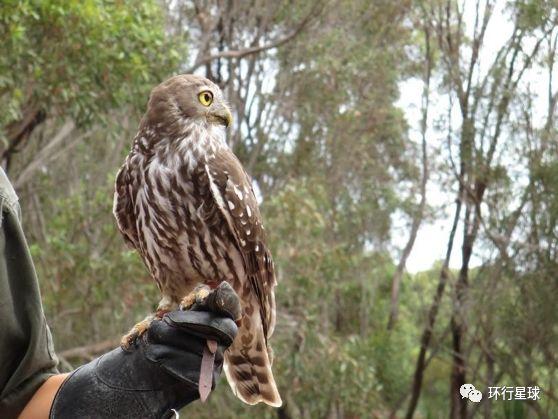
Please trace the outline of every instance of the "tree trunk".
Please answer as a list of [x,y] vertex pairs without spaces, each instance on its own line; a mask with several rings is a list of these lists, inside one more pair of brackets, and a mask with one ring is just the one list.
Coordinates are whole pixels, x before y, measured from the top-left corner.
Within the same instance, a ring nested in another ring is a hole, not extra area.
[[427,323],[424,328],[421,338],[421,344],[415,370],[411,392],[411,397],[406,415],[404,416],[408,419],[412,419],[417,406],[421,391],[424,372],[426,365],[426,354],[430,344],[440,305],[440,304],[449,275],[449,262],[451,255],[455,235],[461,212],[462,200],[462,187],[460,187],[457,198],[454,219],[448,242],[444,263],[442,267],[436,292],[432,303],[428,313]]
[[6,133],[7,141],[0,149],[0,160],[2,165],[7,172],[9,168],[12,155],[20,149],[18,149],[26,139],[27,140],[35,128],[46,120],[46,112],[35,105],[29,103],[23,108],[22,117],[19,121],[13,122],[7,126]]
[[473,190],[467,190],[467,207],[464,219],[462,253],[462,262],[455,290],[454,306],[450,324],[452,336],[452,348],[453,352],[452,363],[452,370],[450,382],[450,419],[467,419],[467,399],[461,397],[459,390],[462,385],[466,383],[466,356],[464,348],[467,315],[466,310],[466,299],[469,283],[469,268],[473,247],[477,236],[480,223],[480,204],[482,203],[487,182],[477,181]]
[[466,361],[463,349],[464,343],[464,335],[466,330],[464,309],[465,299],[465,295],[468,284],[468,267],[470,258],[472,251],[472,237],[468,235],[465,236],[462,248],[463,261],[456,286],[455,304],[451,320],[453,358],[450,389],[450,418],[454,419],[466,419],[467,415],[467,399],[461,397],[459,390],[462,385],[466,383]]

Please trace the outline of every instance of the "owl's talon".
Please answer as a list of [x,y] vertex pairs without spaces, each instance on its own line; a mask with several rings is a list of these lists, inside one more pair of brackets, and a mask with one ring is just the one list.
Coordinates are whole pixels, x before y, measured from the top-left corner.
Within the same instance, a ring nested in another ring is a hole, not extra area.
[[236,321],[242,318],[240,301],[237,295],[231,286],[225,280],[219,284],[217,288],[213,290],[207,285],[201,285],[195,288],[191,293],[184,297],[180,305],[180,310],[188,310],[193,308],[196,310],[205,310],[225,315]]
[[196,304],[198,304],[203,305],[207,297],[210,295],[211,291],[210,287],[206,285],[200,285],[194,290],[195,294],[195,300]]
[[132,347],[136,340],[140,337],[146,332],[150,325],[153,319],[153,316],[149,316],[143,320],[132,327],[132,328],[127,334],[123,336],[121,340],[120,345],[126,352]]
[[179,305],[179,309],[182,310],[188,310],[194,305],[195,301],[195,296],[192,292],[182,299]]
[[132,347],[136,340],[139,336],[134,327],[130,331],[130,332],[125,335],[121,338],[120,345],[123,350],[128,351]]
[[179,306],[180,310],[188,310],[192,308],[195,304],[199,306],[203,306],[207,297],[210,295],[211,291],[210,287],[204,284],[202,284],[197,286],[194,290],[183,298]]

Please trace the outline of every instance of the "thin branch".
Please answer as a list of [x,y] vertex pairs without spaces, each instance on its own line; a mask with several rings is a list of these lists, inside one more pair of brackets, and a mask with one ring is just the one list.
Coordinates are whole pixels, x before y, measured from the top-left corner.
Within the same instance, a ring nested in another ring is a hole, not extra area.
[[214,60],[222,58],[239,59],[243,58],[249,55],[256,54],[261,52],[279,47],[293,39],[306,27],[315,11],[316,5],[320,2],[316,2],[309,13],[299,24],[295,29],[285,36],[269,43],[262,45],[255,46],[239,50],[235,50],[223,51],[219,53],[199,58],[191,67],[186,70],[187,73],[192,73],[200,67],[210,63]]
[[110,339],[88,345],[73,348],[62,351],[57,355],[65,359],[70,359],[74,358],[91,359],[98,355],[118,346],[119,342],[117,339]]
[[428,124],[428,114],[430,102],[430,84],[433,62],[430,45],[430,28],[426,24],[424,28],[426,55],[426,59],[423,94],[422,101],[422,111],[421,132],[422,140],[421,144],[422,152],[422,176],[420,186],[420,200],[417,213],[412,217],[412,222],[408,240],[404,248],[392,280],[391,305],[387,328],[388,330],[392,330],[397,320],[398,314],[398,304],[400,283],[406,266],[407,260],[413,248],[419,228],[424,216],[424,212],[426,205],[426,187],[429,175],[426,135]]
[[31,176],[44,162],[49,155],[72,131],[75,127],[74,122],[70,120],[65,123],[47,145],[43,148],[40,151],[31,163],[27,165],[23,171],[20,174],[14,184],[15,188],[21,188],[22,186]]

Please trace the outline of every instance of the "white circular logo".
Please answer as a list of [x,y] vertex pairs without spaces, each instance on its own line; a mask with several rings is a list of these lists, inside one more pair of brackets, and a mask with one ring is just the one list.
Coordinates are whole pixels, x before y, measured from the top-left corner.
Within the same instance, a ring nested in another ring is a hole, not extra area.
[[481,392],[477,390],[473,384],[464,384],[460,387],[459,391],[462,397],[463,398],[467,398],[471,401],[477,403],[481,401],[483,396]]

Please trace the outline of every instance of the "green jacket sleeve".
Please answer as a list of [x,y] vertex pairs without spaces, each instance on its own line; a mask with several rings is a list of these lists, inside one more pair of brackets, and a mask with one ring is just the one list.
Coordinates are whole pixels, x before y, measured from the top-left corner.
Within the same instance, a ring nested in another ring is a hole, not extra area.
[[42,306],[39,287],[35,271],[20,222],[20,211],[17,197],[4,171],[0,167],[0,347],[0,418],[16,418],[39,387],[50,376],[57,373],[57,360],[53,347],[49,329],[46,322]]

